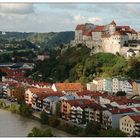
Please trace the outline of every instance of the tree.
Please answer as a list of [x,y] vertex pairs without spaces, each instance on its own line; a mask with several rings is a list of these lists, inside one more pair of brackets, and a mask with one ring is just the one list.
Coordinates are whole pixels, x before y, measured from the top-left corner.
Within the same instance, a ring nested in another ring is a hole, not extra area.
[[96,122],[91,121],[87,123],[85,130],[85,134],[88,136],[95,136],[99,134],[101,128],[100,124]]
[[14,94],[14,96],[17,100],[17,101],[19,104],[24,103],[24,97],[25,89],[22,87],[16,87]]
[[32,115],[32,110],[30,106],[24,103],[22,103],[21,105],[20,103],[19,112],[22,116],[29,117]]
[[128,63],[128,67],[127,72],[126,72],[128,76],[134,79],[139,79],[140,77],[140,62],[139,58],[133,58],[129,59]]
[[6,108],[6,103],[4,101],[0,100],[0,108]]
[[51,129],[47,129],[43,130],[45,129],[39,129],[41,128],[34,127],[28,135],[28,137],[53,137],[53,133],[52,133]]
[[61,113],[61,104],[62,103],[58,102],[56,104],[56,115],[60,117]]
[[122,130],[116,129],[110,128],[110,129],[102,131],[100,131],[100,135],[98,136],[107,137],[126,137],[126,134],[121,131]]
[[13,113],[18,113],[19,111],[19,106],[16,104],[11,104],[10,107],[10,111]]
[[52,115],[49,119],[48,121],[50,126],[55,127],[59,126],[59,122],[60,123],[56,115]]
[[49,117],[45,111],[43,110],[40,115],[41,123],[44,124],[48,124]]
[[116,94],[116,96],[126,96],[126,92],[124,91],[118,91]]

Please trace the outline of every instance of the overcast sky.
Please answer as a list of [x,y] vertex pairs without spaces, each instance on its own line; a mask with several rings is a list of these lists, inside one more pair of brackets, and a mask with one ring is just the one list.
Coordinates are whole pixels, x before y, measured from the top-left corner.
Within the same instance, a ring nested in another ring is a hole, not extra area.
[[78,24],[85,23],[103,24],[107,24],[114,20],[116,21],[117,25],[128,25],[132,27],[137,30],[140,30],[140,4],[94,4],[96,3],[90,4],[73,4],[50,4],[46,3],[38,4],[28,4],[30,3],[25,4],[19,3],[21,4],[2,4],[1,2],[0,7],[0,30],[3,31],[12,31],[33,32],[49,32],[54,31],[52,32],[63,31],[70,31],[74,30],[76,25]]

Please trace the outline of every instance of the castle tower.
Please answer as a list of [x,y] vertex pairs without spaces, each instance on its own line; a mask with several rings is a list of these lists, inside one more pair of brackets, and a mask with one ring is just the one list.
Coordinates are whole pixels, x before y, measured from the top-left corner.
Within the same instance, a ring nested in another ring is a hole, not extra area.
[[109,24],[109,31],[110,35],[114,34],[116,30],[116,24],[114,20]]

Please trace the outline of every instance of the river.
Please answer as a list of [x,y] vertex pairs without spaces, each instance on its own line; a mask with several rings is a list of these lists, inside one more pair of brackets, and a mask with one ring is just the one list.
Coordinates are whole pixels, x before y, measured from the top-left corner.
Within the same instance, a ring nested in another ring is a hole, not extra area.
[[0,137],[26,137],[33,127],[47,128],[51,128],[53,132],[54,135],[58,137],[68,137],[73,136],[63,131],[53,128],[50,127],[45,125],[41,125],[41,123],[39,121],[27,118],[25,118],[17,114],[12,113],[8,111],[2,110],[0,108]]

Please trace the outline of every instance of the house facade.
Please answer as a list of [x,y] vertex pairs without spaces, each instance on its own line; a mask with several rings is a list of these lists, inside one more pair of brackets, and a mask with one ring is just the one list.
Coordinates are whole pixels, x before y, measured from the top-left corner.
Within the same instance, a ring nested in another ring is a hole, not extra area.
[[129,136],[140,136],[140,115],[136,114],[137,115],[127,115],[121,118],[120,119],[120,130],[125,133]]
[[104,110],[102,116],[102,124],[103,128],[107,129],[111,127],[112,128],[119,128],[119,122],[120,118],[124,115],[134,114],[134,111],[130,108],[125,109],[113,108],[109,108],[111,109]]

